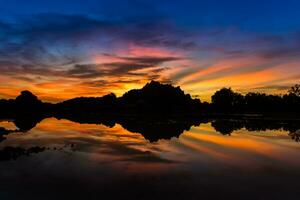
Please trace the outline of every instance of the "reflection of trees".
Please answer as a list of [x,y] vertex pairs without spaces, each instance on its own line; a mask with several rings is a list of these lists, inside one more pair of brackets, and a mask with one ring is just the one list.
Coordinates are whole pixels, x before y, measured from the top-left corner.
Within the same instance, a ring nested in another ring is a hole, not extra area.
[[298,131],[290,132],[289,131],[289,135],[294,141],[299,142],[300,140],[300,130],[296,130]]
[[18,129],[13,130],[9,130],[2,127],[0,127],[0,142],[6,139],[5,136],[6,135],[8,135],[12,133],[19,132],[24,132],[24,133],[31,130],[33,128],[40,122],[43,120],[43,117],[34,116],[30,116],[26,115],[28,116],[19,116],[12,119],[13,122],[17,128]]
[[144,138],[150,141],[151,142],[155,142],[161,139],[171,139],[172,137],[176,137],[178,138],[185,130],[188,131],[191,127],[192,126],[197,124],[197,122],[194,122],[190,120],[178,121],[171,120],[167,119],[145,119],[141,120],[137,119],[123,119],[117,122],[123,125],[121,126],[131,132],[134,132],[142,134]]
[[243,124],[238,121],[230,120],[213,120],[211,124],[217,132],[219,132],[224,135],[230,135],[233,131],[238,130],[242,128],[243,128]]
[[124,128],[131,132],[140,133],[143,137],[151,142],[155,142],[161,139],[170,139],[173,137],[179,137],[185,130],[189,130],[193,125],[199,125],[202,120],[198,119],[172,117],[168,116],[162,116],[150,115],[146,117],[145,115],[107,115],[103,116],[97,115],[84,115],[62,114],[57,118],[64,118],[69,120],[75,122],[83,124],[102,124],[109,127],[113,127],[116,123],[121,125]]
[[16,118],[15,117],[14,122],[15,126],[19,129],[17,130],[21,132],[26,132],[32,129],[33,128],[40,122],[44,119],[42,116],[20,116]]
[[0,142],[1,142],[6,139],[5,136],[6,135],[10,134],[11,133],[16,132],[16,130],[8,130],[2,127],[0,127]]
[[197,120],[186,118],[174,118],[170,117],[156,116],[146,117],[138,115],[126,116],[119,116],[117,115],[104,117],[92,115],[86,116],[88,115],[64,115],[59,118],[65,118],[74,122],[85,124],[102,124],[109,127],[113,127],[116,123],[121,125],[124,128],[131,132],[140,133],[143,137],[151,142],[157,141],[161,139],[170,139],[173,137],[179,137],[185,130],[189,130],[193,125],[200,125],[201,120]]
[[11,130],[8,130],[2,127],[0,127],[0,135],[6,135],[14,131]]
[[37,147],[39,146],[28,148],[30,149],[26,149],[19,147],[10,147],[8,146],[1,150],[0,151],[0,161],[16,160],[18,158],[22,156],[30,156],[28,155],[39,153],[45,151],[46,148],[44,147]]
[[170,139],[173,137],[179,137],[185,130],[189,130],[193,126],[198,126],[203,123],[211,122],[212,127],[218,132],[224,135],[230,135],[234,131],[244,128],[249,131],[283,130],[287,131],[291,134],[295,133],[298,130],[300,130],[300,125],[299,121],[295,120],[277,120],[255,119],[233,120],[235,119],[214,119],[208,120],[200,119],[182,118],[158,116],[152,116],[152,118],[138,115],[132,116],[116,116],[103,117],[96,116],[71,115],[67,116],[59,116],[62,118],[66,118],[74,122],[85,124],[102,124],[111,127],[116,123],[120,124],[124,128],[131,132],[140,133],[143,137],[151,142],[157,141],[161,139]]
[[[126,116],[122,115],[98,116],[100,115],[61,115],[57,118],[67,119],[74,122],[82,124],[102,124],[108,127],[113,127],[116,123],[119,124],[124,128],[131,132],[140,133],[143,137],[151,142],[157,141],[161,139],[170,139],[173,137],[179,137],[185,130],[189,130],[193,126],[198,126],[202,123],[211,122],[212,127],[218,132],[224,135],[229,135],[234,131],[244,128],[249,131],[283,130],[288,131],[292,139],[299,142],[299,137],[300,124],[298,120],[277,120],[255,119],[245,119],[241,120],[227,119],[217,119],[207,120],[184,117],[156,116],[148,117],[137,115]],[[40,117],[29,117],[31,116],[23,117],[18,116],[13,121],[18,129],[14,130],[10,130],[0,127],[0,141],[5,140],[4,136],[14,132],[26,132],[35,127],[44,118]]]
[[234,131],[244,128],[248,131],[258,131],[277,130],[284,130],[289,132],[289,136],[294,140],[298,142],[299,140],[300,142],[300,124],[298,120],[274,120],[248,119],[242,120],[216,119],[218,120],[213,120],[211,124],[217,132],[223,133],[221,134],[225,135],[229,135]]

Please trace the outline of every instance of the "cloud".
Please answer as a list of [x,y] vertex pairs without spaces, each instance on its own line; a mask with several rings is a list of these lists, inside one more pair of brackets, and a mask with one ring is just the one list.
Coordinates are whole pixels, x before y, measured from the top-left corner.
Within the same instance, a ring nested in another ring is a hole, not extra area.
[[[0,23],[0,30],[7,30],[1,33],[0,39],[6,41],[0,45],[0,53],[8,59],[17,58],[20,64],[55,65],[68,62],[74,58],[81,59],[85,57],[85,51],[93,49],[99,50],[101,46],[108,49],[113,48],[118,48],[125,43],[131,43],[139,45],[168,47],[175,48],[184,48],[191,46],[191,41],[183,42],[182,39],[179,40],[176,34],[175,28],[162,20],[158,21],[148,21],[144,22],[128,20],[116,21],[103,20],[80,15],[46,14],[41,14],[19,19],[16,24]],[[2,55],[0,59],[5,59]]]
[[277,90],[281,91],[283,90],[287,91],[292,87],[289,85],[265,85],[267,86],[263,86],[254,88],[251,89],[258,90]]
[[[88,94],[88,90],[95,89],[115,92],[113,86],[119,94],[126,90],[143,85],[147,81],[155,79],[164,82],[170,82],[188,85],[194,95],[200,94],[202,89],[209,83],[214,84],[220,80],[230,79],[248,74],[260,73],[266,70],[272,71],[281,63],[289,63],[293,60],[299,60],[299,33],[262,33],[244,32],[234,27],[211,28],[199,27],[192,28],[180,26],[169,19],[163,17],[123,18],[103,18],[85,15],[72,15],[47,13],[18,18],[14,21],[0,21],[0,68],[2,76],[8,77],[11,87],[15,89],[20,87],[49,93],[46,87],[51,85],[52,94],[62,92],[67,93],[76,92],[73,87],[80,88],[81,93],[76,95]],[[278,78],[270,72],[270,77],[274,76],[274,81]]]
[[[139,76],[144,75],[147,77],[147,73],[149,75],[158,74],[164,70],[163,64],[167,62],[176,61],[183,59],[179,57],[126,57],[108,55],[112,57],[120,59],[122,61],[116,62],[96,64],[79,64],[75,65],[70,69],[65,72],[67,76],[81,78],[93,78],[107,76],[128,76],[128,75],[132,76],[139,75]],[[145,69],[151,69],[144,72],[139,72],[139,70],[143,70]]]
[[299,33],[291,32],[293,33],[287,33],[280,35],[272,34],[255,36],[254,38],[250,38],[248,42],[244,44],[249,48],[244,52],[244,56],[247,55],[252,54],[265,59],[268,60],[291,59],[295,59],[299,58],[300,54],[300,44]]
[[300,43],[298,44],[297,44],[289,46],[282,46],[272,49],[268,49],[262,52],[261,55],[263,57],[269,59],[276,59],[291,58],[296,57],[296,58],[300,56]]
[[76,64],[78,65],[74,65],[72,69],[71,69],[66,72],[67,74],[68,75],[72,77],[83,78],[88,78],[99,77],[106,74],[106,72],[104,71],[97,70],[97,66],[99,65],[93,64],[88,64],[82,65]]
[[[138,73],[133,71],[141,69],[156,67],[165,63],[182,59],[176,56],[159,56],[155,55],[145,56],[134,55],[129,57],[126,53],[126,49],[130,48],[133,44],[136,46],[141,45],[148,46],[151,50],[151,46],[166,48],[184,49],[188,46],[192,46],[190,41],[185,42],[177,37],[175,27],[162,19],[158,20],[153,18],[149,19],[137,20],[116,20],[112,21],[80,15],[70,15],[46,13],[17,19],[15,23],[0,22],[0,40],[3,41],[0,46],[0,68],[2,73],[16,78],[20,78],[24,75],[50,76],[72,78],[98,78],[103,76],[138,75]],[[107,52],[104,56],[121,60],[117,62],[93,62],[93,55],[99,53]],[[157,69],[152,71],[151,78],[157,78],[160,70]],[[120,49],[124,50],[125,54],[119,56],[114,53]]]
[[176,61],[183,59],[185,59],[180,57],[162,56],[158,57],[148,56],[144,56],[140,57],[117,57],[123,59],[123,60],[132,61],[138,63],[150,65],[157,65],[161,64],[165,62]]
[[178,163],[178,161],[163,158],[156,154],[151,151],[145,151],[132,147],[131,146],[127,144],[128,145],[113,143],[106,143],[106,148],[105,153],[109,153],[111,155],[116,155],[121,157],[121,161],[133,162],[150,163],[170,163],[168,164],[174,163]]

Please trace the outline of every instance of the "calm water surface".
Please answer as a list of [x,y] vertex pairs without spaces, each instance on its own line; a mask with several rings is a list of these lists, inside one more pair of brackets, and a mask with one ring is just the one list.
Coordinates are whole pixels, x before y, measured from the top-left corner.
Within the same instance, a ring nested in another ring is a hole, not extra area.
[[117,123],[112,127],[94,124],[81,124],[61,119],[49,118],[42,121],[29,131],[20,132],[11,120],[1,120],[0,125],[4,130],[10,130],[10,133],[4,136],[0,145],[0,199],[58,199],[62,198],[71,199],[110,199],[114,198],[137,199],[203,199],[297,199],[300,194],[300,143],[296,142],[288,131],[281,130],[249,131],[244,128],[234,131],[230,134],[224,135],[216,131],[210,123],[203,123],[199,126],[192,126],[189,131],[185,131],[177,138],[159,140],[155,142],[149,142],[139,133],[130,132]]

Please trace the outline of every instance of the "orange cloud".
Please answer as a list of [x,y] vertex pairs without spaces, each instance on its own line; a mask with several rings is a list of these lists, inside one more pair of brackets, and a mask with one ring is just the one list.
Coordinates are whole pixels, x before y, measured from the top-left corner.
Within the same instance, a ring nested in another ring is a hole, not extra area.
[[[188,93],[199,96],[203,100],[210,101],[210,96],[217,90],[223,87],[231,87],[235,90],[242,92],[255,91],[278,93],[282,93],[286,92],[285,88],[298,82],[300,77],[300,62],[296,60],[283,62],[273,62],[268,59],[251,55],[237,58],[233,57],[219,59],[214,62],[210,58],[202,59],[187,58],[184,52],[167,50],[163,48],[145,47],[130,44],[128,49],[119,50],[114,54],[91,54],[91,62],[96,64],[87,65],[77,69],[76,73],[83,73],[88,72],[90,76],[79,76],[72,74],[66,70],[73,66],[68,66],[65,71],[56,71],[56,73],[39,75],[29,74],[8,74],[0,75],[0,98],[13,98],[18,95],[21,90],[30,90],[44,100],[47,101],[55,102],[79,96],[101,96],[113,92],[119,96],[131,89],[140,88],[149,81],[153,79],[164,82],[171,82],[180,87]],[[99,73],[93,75],[94,71]],[[130,65],[137,65],[135,68]]]

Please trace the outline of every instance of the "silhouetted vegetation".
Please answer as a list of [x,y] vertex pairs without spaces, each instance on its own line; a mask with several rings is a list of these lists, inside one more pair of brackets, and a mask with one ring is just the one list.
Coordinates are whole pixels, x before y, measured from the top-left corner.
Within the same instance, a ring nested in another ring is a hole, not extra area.
[[116,111],[117,101],[117,97],[112,93],[101,97],[81,97],[72,99],[56,104],[55,108],[55,112],[60,114],[69,113],[80,113],[84,112],[85,113],[97,113],[101,112],[102,113],[114,112]]
[[217,113],[233,114],[236,113],[240,114],[247,113],[300,113],[300,104],[299,85],[295,85],[286,95],[276,95],[260,93],[256,93],[250,92],[245,95],[240,94],[233,91],[229,88],[224,88],[216,92],[212,97],[212,102],[210,106],[210,111]]
[[300,113],[300,85],[293,86],[286,95],[272,95],[261,93],[256,93],[250,92],[245,95],[235,92],[230,88],[223,88],[215,92],[211,99],[211,103],[206,102],[202,103],[199,99],[193,99],[190,95],[183,92],[180,87],[175,87],[168,84],[162,84],[155,81],[151,81],[142,88],[128,91],[123,96],[119,97],[112,93],[101,97],[81,97],[67,100],[57,104],[44,103],[29,91],[24,91],[14,100],[0,100],[0,115],[5,116],[14,116],[32,114],[40,118],[50,116],[78,115],[87,114],[92,115],[107,114],[136,115],[162,115],[181,115],[190,116],[210,114],[280,114],[285,113],[290,115]]
[[[289,131],[292,138],[299,141],[299,125],[298,121],[290,121],[287,123],[283,121],[253,120],[249,120],[248,114],[259,114],[260,117],[275,114],[283,115],[285,119],[300,113],[300,85],[293,86],[286,95],[272,95],[251,92],[245,95],[234,92],[231,88],[223,88],[212,95],[212,103],[202,102],[198,99],[192,99],[190,95],[184,92],[178,87],[153,81],[145,85],[142,89],[130,90],[121,97],[117,97],[113,93],[100,97],[81,97],[67,100],[57,104],[44,103],[29,91],[24,91],[14,100],[0,100],[0,118],[9,118],[13,120],[17,128],[16,130],[7,130],[0,127],[0,140],[4,140],[6,135],[15,132],[27,132],[43,119],[49,117],[64,118],[76,122],[81,123],[102,124],[106,126],[111,127],[117,123],[122,125],[126,129],[132,132],[140,133],[147,139],[152,142],[162,139],[169,139],[173,137],[178,137],[184,130],[188,130],[194,125],[198,125],[202,122],[211,121],[215,130],[223,134],[229,135],[235,130],[245,128],[250,131],[271,130],[283,129]],[[239,121],[233,118],[238,115]],[[241,114],[245,117],[241,119]],[[204,120],[209,118],[214,120]]]
[[113,93],[106,95],[102,97],[89,98],[83,97],[71,99],[60,103],[56,105],[56,109],[59,114],[71,113],[75,114],[76,113],[106,113],[131,114],[138,114],[151,113],[155,114],[159,113],[163,114],[186,113],[193,112],[197,110],[200,111],[201,103],[199,99],[192,99],[190,95],[185,93],[178,87],[174,87],[170,85],[166,84],[161,84],[158,82],[152,81],[144,86],[142,89],[137,89],[131,90],[122,96],[118,98]]
[[15,101],[11,99],[7,100],[3,100],[5,99],[0,100],[0,116],[11,117],[15,117],[23,115],[29,115],[34,116],[38,118],[40,118],[48,116],[53,113],[55,105],[50,103],[45,103],[38,99],[38,97],[33,94],[29,91],[22,91],[20,95],[16,97]]
[[[300,110],[300,86],[296,85],[291,88],[287,94],[281,96],[277,95],[271,95],[251,92],[245,95],[234,92],[231,88],[224,88],[216,92],[212,97],[212,103],[202,102],[198,99],[192,99],[190,95],[183,92],[179,87],[152,81],[144,86],[142,89],[135,89],[129,91],[119,98],[112,93],[101,97],[83,97],[71,99],[57,104],[44,103],[29,91],[24,91],[14,100],[0,100],[0,118],[12,118],[17,128],[13,130],[0,129],[1,140],[5,140],[5,135],[15,132],[27,132],[43,119],[49,117],[64,118],[75,122],[82,123],[102,124],[111,127],[118,123],[131,132],[141,133],[148,141],[154,142],[160,139],[169,139],[173,137],[179,137],[185,130],[189,130],[194,125],[198,125],[202,122],[207,121],[211,121],[215,130],[223,134],[229,135],[235,130],[245,128],[250,131],[271,130],[283,129],[289,131],[292,138],[297,141],[299,140],[299,121],[290,121],[287,123],[283,121],[254,120],[244,119],[234,120],[233,117],[236,114],[247,116],[246,114],[282,114],[286,114],[283,116],[292,116],[291,113],[298,114]],[[219,118],[212,120],[204,120],[208,118]]]
[[224,88],[214,93],[216,94],[214,94],[211,98],[213,107],[215,112],[230,113],[233,111],[239,111],[243,109],[244,108],[244,104],[243,100],[244,98],[241,94],[233,92],[231,89],[232,88]]
[[190,95],[183,92],[180,87],[174,87],[168,84],[162,84],[158,82],[153,81],[148,83],[141,89],[131,90],[118,99],[118,111],[125,113],[158,113],[167,114],[182,113],[200,111],[201,103],[199,99],[192,99]]
[[289,94],[292,95],[299,97],[300,97],[300,85],[298,84],[297,83],[294,87],[293,85],[289,91]]

